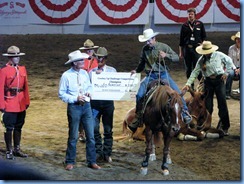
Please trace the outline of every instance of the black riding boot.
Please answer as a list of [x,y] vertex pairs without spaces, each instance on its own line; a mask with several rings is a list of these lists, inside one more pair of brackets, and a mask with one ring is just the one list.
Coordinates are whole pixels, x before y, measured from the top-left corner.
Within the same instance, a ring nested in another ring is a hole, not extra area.
[[14,158],[12,147],[12,131],[8,131],[4,133],[4,137],[6,146],[6,159],[8,159],[13,160]]
[[13,139],[14,137],[14,150],[13,152],[14,156],[19,157],[28,157],[28,155],[22,152],[21,152],[20,148],[21,132],[22,131],[18,131],[14,130]]
[[142,126],[142,115],[143,103],[140,101],[136,103],[136,109],[135,114],[136,112],[136,119],[138,119],[134,122],[133,122],[127,126],[129,127],[131,131],[135,132],[136,131],[138,127]]

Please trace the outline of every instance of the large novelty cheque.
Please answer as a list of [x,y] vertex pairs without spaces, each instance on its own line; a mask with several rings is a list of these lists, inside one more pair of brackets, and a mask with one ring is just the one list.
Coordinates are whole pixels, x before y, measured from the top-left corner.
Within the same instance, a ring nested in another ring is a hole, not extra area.
[[141,75],[142,74],[138,73],[131,75],[131,73],[117,72],[105,72],[98,74],[97,75],[94,71],[92,74],[92,80],[93,92],[92,99],[95,100],[104,100],[131,101],[135,101],[136,99],[136,95],[139,88]]

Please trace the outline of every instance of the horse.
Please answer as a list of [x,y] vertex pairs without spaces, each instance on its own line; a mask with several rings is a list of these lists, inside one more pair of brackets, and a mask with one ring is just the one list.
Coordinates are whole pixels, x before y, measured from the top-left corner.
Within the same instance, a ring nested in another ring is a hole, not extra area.
[[189,112],[191,115],[193,119],[191,124],[191,128],[194,129],[198,130],[207,138],[220,138],[224,137],[224,133],[222,130],[218,129],[215,128],[211,126],[212,121],[212,117],[211,115],[206,108],[205,103],[205,93],[199,90],[193,91],[191,88],[189,91],[191,95],[190,97],[186,99],[186,103],[188,107]]
[[161,167],[163,175],[168,175],[169,173],[167,159],[168,159],[169,151],[170,144],[172,139],[177,133],[180,129],[180,124],[182,124],[183,120],[181,113],[183,107],[181,97],[179,94],[167,85],[159,85],[153,90],[151,90],[151,94],[149,94],[145,104],[144,111],[142,119],[145,126],[145,133],[146,143],[145,156],[141,165],[142,166],[141,170],[141,174],[146,175],[148,168],[148,162],[151,154],[153,150],[153,135],[156,135],[162,132],[163,136],[163,141],[164,145],[163,150],[163,158]]

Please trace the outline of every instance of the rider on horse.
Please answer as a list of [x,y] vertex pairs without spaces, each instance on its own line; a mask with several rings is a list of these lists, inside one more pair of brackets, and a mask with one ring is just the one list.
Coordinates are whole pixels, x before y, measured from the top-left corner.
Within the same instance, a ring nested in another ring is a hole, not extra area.
[[[143,35],[139,35],[138,38],[140,42],[147,42],[142,49],[140,58],[140,62],[136,69],[131,71],[132,74],[141,72],[144,70],[147,76],[141,81],[140,87],[136,96],[136,112],[138,120],[133,126],[133,128],[137,128],[139,126],[142,116],[142,102],[147,90],[147,85],[152,81],[156,79],[166,79],[172,89],[176,91],[180,94],[180,91],[177,85],[170,76],[168,72],[165,64],[165,60],[175,62],[179,61],[178,55],[167,45],[161,42],[157,42],[155,36],[159,34],[158,32],[155,32],[151,29],[147,29],[143,31]],[[192,118],[188,112],[188,109],[185,102],[184,98],[182,96],[183,108],[182,115],[185,123],[188,124],[192,121]]]

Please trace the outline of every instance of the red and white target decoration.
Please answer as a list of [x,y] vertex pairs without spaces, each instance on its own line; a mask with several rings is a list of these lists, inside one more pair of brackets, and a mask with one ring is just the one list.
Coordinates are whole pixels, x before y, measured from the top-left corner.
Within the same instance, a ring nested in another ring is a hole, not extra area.
[[160,0],[155,0],[155,9],[154,14],[155,24],[176,23],[182,23],[186,21],[187,19],[188,14],[187,13],[187,9],[190,8],[194,7],[196,10],[197,14],[196,18],[206,23],[210,23],[213,22],[213,14],[212,7],[213,1],[211,0]]
[[[216,0],[216,3],[219,9],[224,15],[227,18],[231,20],[233,20],[237,22],[240,22],[240,1],[236,0]],[[219,21],[223,22],[222,21],[226,22],[225,18],[223,21],[223,19]],[[216,21],[218,21],[218,17],[217,16]]]
[[57,24],[68,23],[75,20],[78,16],[80,16],[87,5],[88,4],[88,0],[29,0],[29,3],[34,13],[38,16],[43,20],[49,23]]
[[92,25],[109,25],[113,24],[114,25],[135,24],[147,24],[149,21],[149,1],[147,0],[115,0],[117,1],[111,0],[90,0],[89,13],[89,24]]

